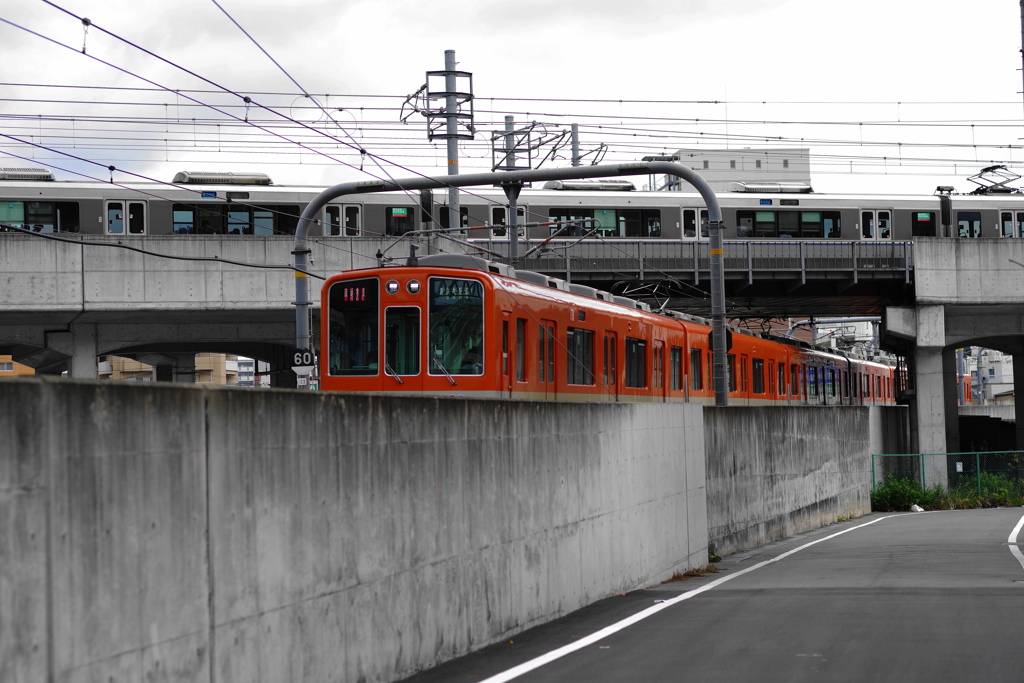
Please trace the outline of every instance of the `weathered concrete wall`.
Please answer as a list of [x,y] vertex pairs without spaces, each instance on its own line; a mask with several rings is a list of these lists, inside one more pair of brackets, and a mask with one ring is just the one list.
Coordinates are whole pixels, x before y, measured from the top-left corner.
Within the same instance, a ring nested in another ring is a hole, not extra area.
[[697,406],[616,406],[347,397],[315,393],[14,379],[0,387],[0,678],[11,683],[43,681],[243,681],[392,680],[617,592],[654,583],[706,562],[707,528],[701,408]]
[[739,407],[705,410],[709,551],[723,555],[832,523],[839,518],[862,515],[870,511],[871,453],[904,452],[906,428],[905,408],[852,407],[753,408]]

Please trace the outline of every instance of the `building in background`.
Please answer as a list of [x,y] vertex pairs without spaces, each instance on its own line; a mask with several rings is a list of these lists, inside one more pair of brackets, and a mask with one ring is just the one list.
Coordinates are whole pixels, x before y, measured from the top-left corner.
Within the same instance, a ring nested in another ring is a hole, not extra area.
[[[198,384],[237,385],[239,377],[239,360],[237,356],[211,353],[201,353],[195,355],[195,371],[194,382]],[[148,382],[156,381],[156,367],[120,356],[100,356],[97,373],[101,379],[124,381]]]
[[[695,171],[717,192],[727,191],[732,183],[786,183],[811,187],[810,166],[810,148],[737,148],[729,149],[693,148],[677,150],[673,155],[659,156],[657,160],[675,159],[678,163]],[[688,183],[672,177],[656,176],[648,183],[649,189],[658,190],[693,192],[694,188]]]
[[0,379],[11,377],[31,376],[36,374],[34,369],[14,361],[12,355],[0,355]]

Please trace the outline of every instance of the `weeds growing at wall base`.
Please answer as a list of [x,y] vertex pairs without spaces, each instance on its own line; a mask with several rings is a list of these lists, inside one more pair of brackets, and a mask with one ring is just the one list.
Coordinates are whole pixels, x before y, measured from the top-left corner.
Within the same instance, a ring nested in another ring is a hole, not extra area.
[[976,479],[945,490],[939,485],[925,489],[913,478],[890,476],[871,493],[872,509],[876,511],[906,511],[915,504],[926,510],[951,509],[970,509],[992,507],[1008,507],[1024,505],[1024,480],[1009,477],[1004,474],[982,473]]

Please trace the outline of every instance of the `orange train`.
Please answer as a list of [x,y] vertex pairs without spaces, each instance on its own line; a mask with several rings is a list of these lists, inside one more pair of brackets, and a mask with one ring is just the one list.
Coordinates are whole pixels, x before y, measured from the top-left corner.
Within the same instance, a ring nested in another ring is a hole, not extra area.
[[[700,319],[680,314],[655,314],[642,302],[466,255],[432,255],[406,265],[349,271],[330,277],[322,289],[320,388],[346,392],[560,401],[694,402],[714,405],[710,326]],[[893,367],[731,329],[728,358],[729,405],[815,404],[826,405],[851,404],[893,405]]]

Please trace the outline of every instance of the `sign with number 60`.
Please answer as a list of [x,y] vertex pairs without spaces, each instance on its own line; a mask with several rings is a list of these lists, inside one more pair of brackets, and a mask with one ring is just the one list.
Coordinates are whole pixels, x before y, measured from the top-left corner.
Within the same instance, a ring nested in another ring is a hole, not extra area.
[[298,348],[294,351],[293,358],[293,365],[292,369],[297,373],[305,374],[312,370],[315,360],[315,356],[311,350],[307,348]]

